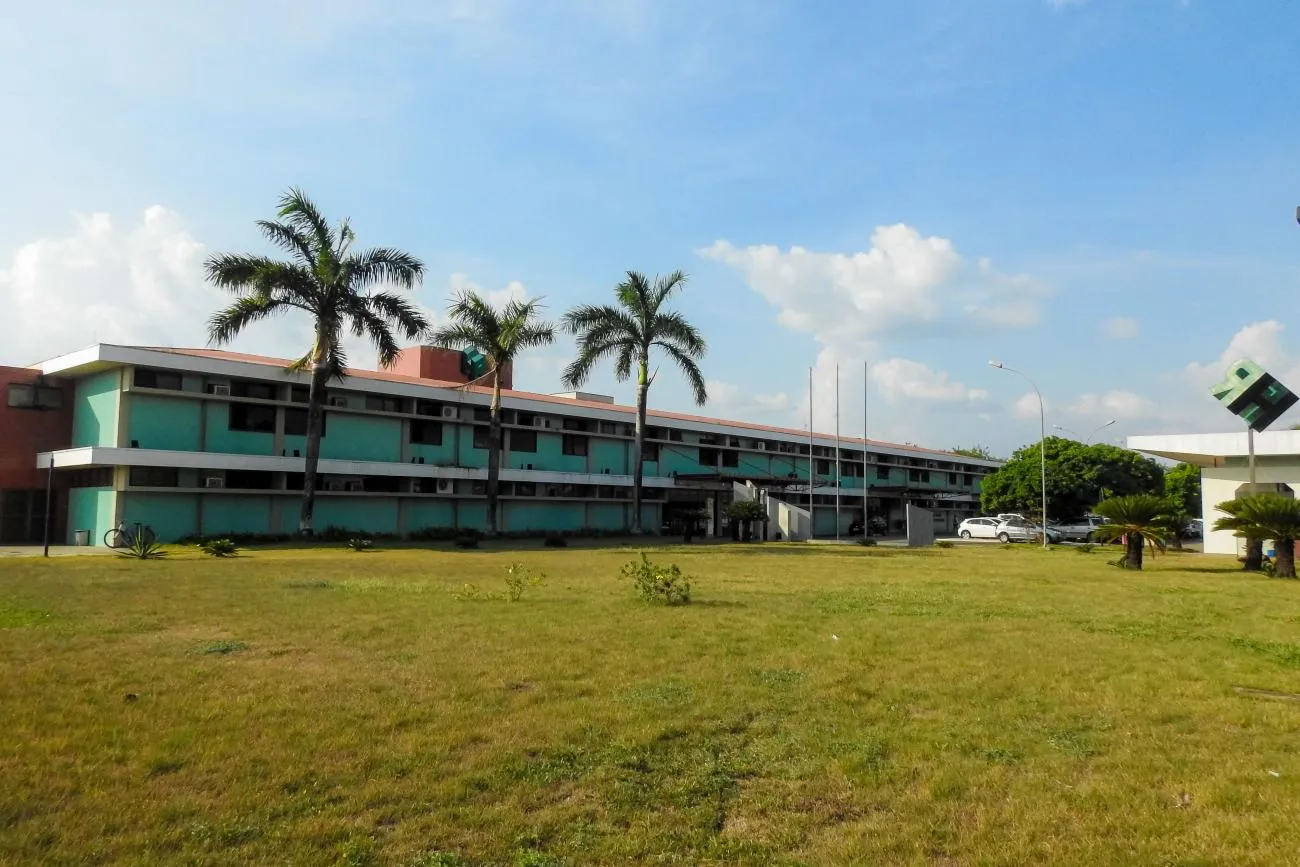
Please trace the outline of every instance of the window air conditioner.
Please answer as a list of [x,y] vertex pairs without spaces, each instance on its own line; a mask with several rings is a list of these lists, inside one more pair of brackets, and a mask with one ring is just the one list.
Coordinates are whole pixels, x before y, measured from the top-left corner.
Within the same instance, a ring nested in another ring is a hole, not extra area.
[[758,451],[766,451],[767,447],[765,443],[761,442],[755,443],[755,449]]
[[224,478],[220,477],[205,477],[205,487],[211,489],[217,489],[224,488]]
[[445,405],[441,407],[440,415],[443,419],[453,419],[458,417],[458,408],[454,406]]
[[540,417],[534,417],[533,422],[533,427],[538,428],[547,428],[547,419]]
[[449,494],[453,493],[454,483],[452,479],[436,479],[436,492],[439,494]]
[[230,385],[220,384],[214,384],[211,388],[211,393],[216,396],[225,396],[227,397],[231,395],[231,389]]

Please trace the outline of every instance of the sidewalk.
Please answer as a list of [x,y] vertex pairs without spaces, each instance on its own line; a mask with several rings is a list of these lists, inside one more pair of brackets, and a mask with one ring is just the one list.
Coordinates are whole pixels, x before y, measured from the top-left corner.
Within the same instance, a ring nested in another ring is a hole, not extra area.
[[[111,549],[104,547],[53,545],[50,548],[50,556],[103,555],[101,554],[113,553]],[[43,546],[35,545],[31,546],[18,546],[0,547],[0,558],[9,557],[41,557],[43,553]]]

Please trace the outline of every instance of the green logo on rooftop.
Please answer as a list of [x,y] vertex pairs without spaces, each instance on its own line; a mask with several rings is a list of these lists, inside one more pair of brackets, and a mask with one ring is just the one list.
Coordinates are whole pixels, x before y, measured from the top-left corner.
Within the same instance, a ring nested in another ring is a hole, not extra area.
[[489,372],[490,366],[487,357],[475,348],[470,347],[462,352],[460,362],[461,372],[472,382],[484,376]]
[[1210,389],[1212,395],[1233,413],[1243,419],[1252,430],[1261,432],[1266,429],[1297,402],[1297,396],[1256,363],[1248,359],[1241,359],[1229,366],[1225,380]]

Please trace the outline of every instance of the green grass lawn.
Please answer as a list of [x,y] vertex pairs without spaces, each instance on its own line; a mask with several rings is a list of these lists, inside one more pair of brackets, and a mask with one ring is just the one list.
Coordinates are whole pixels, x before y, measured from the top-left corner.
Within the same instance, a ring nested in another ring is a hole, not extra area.
[[[0,560],[0,864],[582,865],[587,864],[1300,864],[1300,703],[1239,690],[1300,693],[1300,584],[1241,575],[1230,560],[1192,555],[1159,557],[1140,575],[1108,567],[1108,554],[993,547],[927,551],[758,545],[656,549],[651,555],[694,576],[695,602],[679,609],[642,605],[616,576],[632,550],[427,551],[266,550],[217,561],[186,552],[155,563],[100,557]],[[518,602],[456,599],[465,582],[500,593],[505,567],[517,559],[549,577]]]

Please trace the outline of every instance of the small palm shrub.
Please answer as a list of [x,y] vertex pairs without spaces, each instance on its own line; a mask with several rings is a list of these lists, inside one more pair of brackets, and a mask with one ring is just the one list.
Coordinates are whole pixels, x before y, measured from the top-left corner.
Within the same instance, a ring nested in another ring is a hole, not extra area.
[[162,545],[155,541],[150,533],[135,533],[130,538],[128,543],[125,547],[118,549],[118,555],[126,558],[143,560],[158,559],[168,556]]
[[348,540],[348,548],[355,552],[367,552],[374,550],[374,544],[373,540],[363,537],[353,537]]
[[947,540],[936,540],[934,543],[934,547],[942,549],[949,549],[954,547],[954,542]]
[[1084,543],[1076,546],[1075,550],[1081,554],[1090,554],[1095,550],[1096,546],[1092,543]]
[[856,540],[856,544],[866,547],[874,547],[878,544],[875,538],[871,537],[864,537]]
[[199,548],[206,555],[220,558],[235,556],[238,552],[238,547],[232,539],[224,538],[218,539],[210,539],[200,543]]
[[672,606],[684,605],[690,602],[691,585],[688,579],[675,564],[665,566],[652,563],[643,551],[639,559],[628,562],[621,569],[621,577],[632,581],[638,596],[645,601]]

